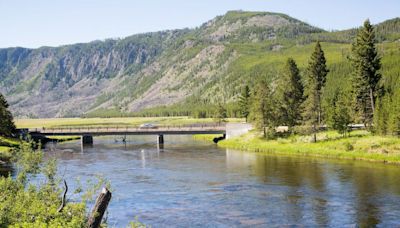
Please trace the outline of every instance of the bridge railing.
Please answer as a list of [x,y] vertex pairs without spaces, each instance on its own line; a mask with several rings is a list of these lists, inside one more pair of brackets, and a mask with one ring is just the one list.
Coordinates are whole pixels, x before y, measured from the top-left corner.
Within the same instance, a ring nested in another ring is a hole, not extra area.
[[176,130],[183,131],[188,130],[186,131],[197,130],[226,130],[226,123],[206,123],[204,124],[197,124],[175,125],[158,125],[147,127],[133,126],[129,125],[103,126],[99,127],[99,126],[75,127],[59,127],[53,128],[55,127],[45,128],[46,127],[39,128],[29,129],[30,132],[49,133],[61,133],[59,132],[67,133],[71,133],[75,132],[79,133],[84,132],[89,132],[93,133],[98,132],[118,132],[141,131],[141,132],[145,131],[147,132],[168,130],[171,131]]

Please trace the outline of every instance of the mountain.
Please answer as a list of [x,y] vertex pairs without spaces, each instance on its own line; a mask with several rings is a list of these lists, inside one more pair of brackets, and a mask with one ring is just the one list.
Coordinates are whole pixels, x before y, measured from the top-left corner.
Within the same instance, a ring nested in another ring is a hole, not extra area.
[[[254,77],[264,75],[272,79],[279,76],[279,68],[288,57],[293,57],[303,69],[312,48],[312,43],[317,40],[323,41],[323,47],[326,52],[331,69],[331,77],[338,79],[345,83],[344,75],[348,74],[349,68],[346,60],[349,53],[349,44],[354,37],[356,30],[328,32],[283,14],[264,12],[231,11],[226,14],[215,18],[196,28],[166,31],[134,35],[123,39],[112,39],[81,44],[68,45],[59,47],[44,47],[36,49],[16,48],[0,49],[0,92],[5,94],[15,115],[21,117],[62,117],[79,116],[86,113],[97,115],[112,110],[119,112],[136,112],[155,107],[178,106],[182,109],[190,109],[206,104],[222,102],[233,103],[244,83],[252,83]],[[399,70],[390,55],[399,56],[400,19],[396,18],[377,25],[378,38],[380,43],[380,50],[389,57],[383,56],[383,61],[389,62],[384,72],[390,72],[388,77],[395,77]]]

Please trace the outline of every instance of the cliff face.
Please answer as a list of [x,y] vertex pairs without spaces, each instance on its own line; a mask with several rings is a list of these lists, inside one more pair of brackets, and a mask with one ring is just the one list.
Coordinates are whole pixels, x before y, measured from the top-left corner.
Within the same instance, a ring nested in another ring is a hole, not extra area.
[[[187,29],[141,34],[117,40],[94,41],[90,43],[69,45],[58,47],[44,47],[37,49],[15,48],[0,49],[0,92],[5,94],[15,115],[22,117],[53,117],[76,116],[99,109],[107,109],[116,108],[123,111],[136,111],[155,106],[174,104],[195,97],[202,97],[211,102],[223,98],[228,100],[234,97],[234,93],[243,81],[239,73],[232,76],[232,69],[236,66],[235,62],[242,56],[256,54],[255,48],[268,52],[276,52],[289,45],[299,45],[298,40],[310,43],[315,39],[347,37],[337,33],[328,33],[286,15],[274,13],[233,11],[218,17],[194,29]],[[353,33],[344,31],[343,34]]]

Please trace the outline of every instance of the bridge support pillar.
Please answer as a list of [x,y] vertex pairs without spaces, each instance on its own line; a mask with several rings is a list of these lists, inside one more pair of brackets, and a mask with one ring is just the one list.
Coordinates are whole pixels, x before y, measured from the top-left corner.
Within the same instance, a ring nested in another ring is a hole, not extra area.
[[158,143],[159,145],[163,145],[164,143],[164,139],[163,135],[158,135]]
[[93,144],[93,136],[91,135],[83,135],[81,138],[82,145],[88,144],[91,145]]

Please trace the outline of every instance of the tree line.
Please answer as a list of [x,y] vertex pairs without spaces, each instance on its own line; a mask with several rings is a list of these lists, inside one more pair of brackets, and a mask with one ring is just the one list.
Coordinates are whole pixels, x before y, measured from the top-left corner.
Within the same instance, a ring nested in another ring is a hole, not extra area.
[[277,133],[275,129],[279,126],[287,126],[290,133],[305,133],[313,135],[313,141],[316,141],[316,132],[326,127],[332,128],[345,135],[349,132],[351,123],[363,123],[367,130],[383,134],[391,133],[399,135],[400,119],[398,112],[400,108],[400,95],[398,91],[384,86],[381,73],[381,59],[377,52],[374,28],[367,19],[362,27],[358,29],[356,37],[352,45],[351,54],[348,60],[351,64],[351,86],[344,88],[339,87],[332,91],[333,96],[324,97],[324,92],[327,76],[329,72],[325,55],[320,43],[317,41],[306,70],[302,75],[294,59],[289,58],[276,80],[269,82],[263,77],[257,78],[253,86],[245,85],[240,95],[239,101],[240,113],[247,120],[254,123],[255,127],[263,131],[265,137],[274,137]]

